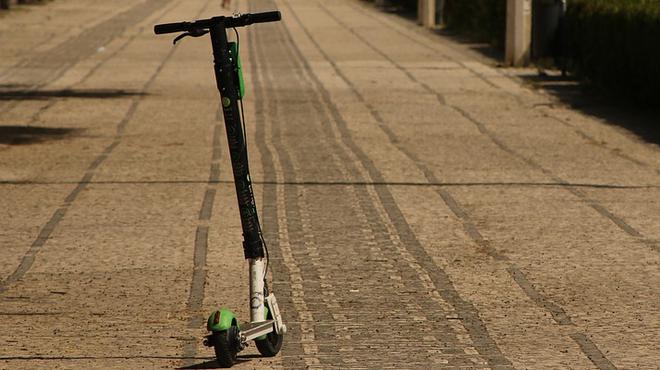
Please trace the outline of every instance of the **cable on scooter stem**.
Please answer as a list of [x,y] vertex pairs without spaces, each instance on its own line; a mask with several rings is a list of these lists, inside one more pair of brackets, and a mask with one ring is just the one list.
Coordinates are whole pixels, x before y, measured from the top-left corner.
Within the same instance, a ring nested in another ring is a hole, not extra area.
[[[266,289],[268,291],[270,290],[267,283],[267,279],[269,268],[269,253],[268,248],[261,229],[261,225],[259,225],[258,233],[262,243],[264,249],[266,262],[265,263],[264,274],[263,278]],[[249,163],[249,159],[248,154],[249,154],[247,136],[246,123],[245,119],[243,102],[242,97],[238,99],[241,113],[241,117],[243,133],[243,138],[245,155],[247,159],[247,163]],[[237,54],[240,53],[240,36],[238,31],[235,26],[233,28],[236,38],[236,46]]]

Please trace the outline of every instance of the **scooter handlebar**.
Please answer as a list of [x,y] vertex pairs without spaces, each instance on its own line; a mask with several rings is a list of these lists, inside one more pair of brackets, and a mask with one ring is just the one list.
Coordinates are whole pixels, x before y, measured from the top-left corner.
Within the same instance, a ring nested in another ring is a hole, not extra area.
[[245,24],[258,23],[275,22],[281,20],[281,13],[278,11],[272,11],[268,12],[257,13],[249,14],[245,14],[248,18],[249,23]]
[[184,32],[189,30],[192,23],[188,22],[179,22],[175,23],[171,23],[161,24],[154,26],[154,30],[155,34],[162,34],[173,33]]
[[271,12],[253,13],[249,13],[234,17],[228,17],[220,16],[207,19],[198,20],[194,22],[183,22],[160,24],[155,26],[154,29],[155,34],[162,34],[184,32],[189,32],[197,30],[205,30],[220,22],[224,22],[225,28],[242,27],[257,23],[273,22],[281,20],[281,13],[278,11],[269,11]]

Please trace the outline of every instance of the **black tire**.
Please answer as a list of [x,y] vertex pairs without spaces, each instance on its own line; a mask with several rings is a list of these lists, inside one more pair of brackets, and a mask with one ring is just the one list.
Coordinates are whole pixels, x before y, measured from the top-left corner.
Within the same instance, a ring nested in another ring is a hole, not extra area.
[[260,354],[265,357],[271,357],[276,356],[279,352],[282,346],[283,342],[283,335],[272,332],[266,335],[266,339],[260,340],[255,341],[256,346]]
[[231,326],[228,330],[215,333],[214,346],[217,362],[223,368],[229,368],[236,364],[239,344],[238,339],[239,329],[235,326]]
[[[274,331],[268,334],[267,334],[265,339],[261,340],[255,340],[256,347],[261,355],[265,357],[272,357],[276,356],[279,352],[282,346],[284,338],[282,334],[278,334]],[[267,319],[272,319],[271,311],[269,308],[268,312]]]

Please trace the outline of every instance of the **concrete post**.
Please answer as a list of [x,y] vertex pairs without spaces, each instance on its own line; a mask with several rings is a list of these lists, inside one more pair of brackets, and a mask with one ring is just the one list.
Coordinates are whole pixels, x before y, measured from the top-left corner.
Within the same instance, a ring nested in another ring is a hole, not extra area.
[[439,25],[437,19],[438,12],[442,10],[444,4],[444,0],[418,0],[418,22],[425,27],[429,28],[433,28]]
[[531,48],[532,10],[532,0],[507,0],[507,16],[505,61],[508,65],[515,66],[523,66],[528,64],[530,60]]

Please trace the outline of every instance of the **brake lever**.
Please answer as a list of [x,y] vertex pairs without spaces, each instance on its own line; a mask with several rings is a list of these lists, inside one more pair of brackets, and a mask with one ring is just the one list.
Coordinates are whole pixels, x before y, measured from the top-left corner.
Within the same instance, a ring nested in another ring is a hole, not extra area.
[[182,39],[189,36],[192,37],[199,37],[203,36],[209,32],[209,30],[201,29],[194,29],[192,30],[179,35],[173,40],[173,44],[175,44]]

